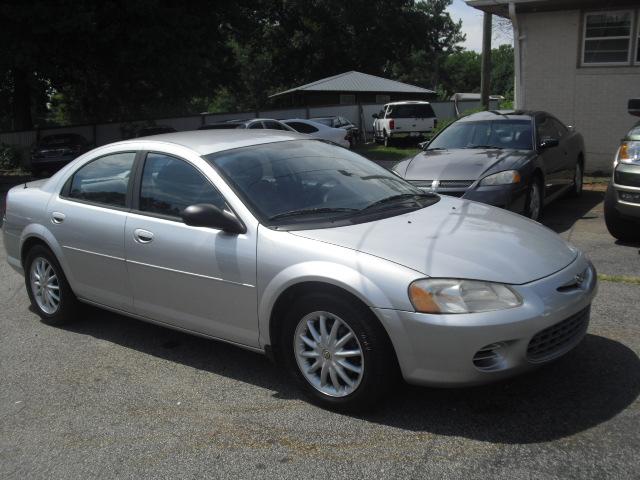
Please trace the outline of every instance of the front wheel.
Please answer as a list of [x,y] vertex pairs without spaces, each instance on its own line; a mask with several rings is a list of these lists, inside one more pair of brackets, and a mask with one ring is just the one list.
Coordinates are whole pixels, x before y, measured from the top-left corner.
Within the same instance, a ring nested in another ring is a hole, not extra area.
[[79,304],[69,285],[57,260],[51,251],[43,245],[36,245],[28,251],[25,261],[25,282],[29,298],[34,309],[41,318],[43,322],[52,325],[59,325],[70,322],[76,318]]
[[526,196],[525,215],[531,219],[537,221],[541,218],[542,210],[542,195],[541,182],[535,177],[531,182]]
[[605,223],[610,234],[615,238],[624,242],[635,242],[640,241],[640,220],[636,221],[626,218],[620,215],[615,206],[616,202],[616,195],[613,187],[609,185],[605,196],[604,209]]
[[313,402],[325,407],[343,410],[372,407],[388,391],[397,370],[395,355],[385,331],[370,311],[354,302],[340,296],[319,293],[306,295],[295,302],[285,319],[281,342],[286,367],[306,394]]

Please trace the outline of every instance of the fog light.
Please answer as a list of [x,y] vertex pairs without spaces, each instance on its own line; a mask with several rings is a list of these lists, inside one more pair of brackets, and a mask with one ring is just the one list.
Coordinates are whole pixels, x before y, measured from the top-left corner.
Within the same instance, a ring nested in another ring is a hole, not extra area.
[[476,367],[481,370],[488,371],[498,370],[502,368],[504,363],[504,358],[501,351],[507,344],[504,342],[496,342],[480,349],[473,357],[473,362]]

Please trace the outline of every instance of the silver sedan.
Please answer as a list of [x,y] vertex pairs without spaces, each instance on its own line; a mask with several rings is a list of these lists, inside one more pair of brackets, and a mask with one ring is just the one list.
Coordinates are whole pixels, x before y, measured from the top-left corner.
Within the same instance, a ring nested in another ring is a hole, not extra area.
[[23,275],[32,306],[46,323],[57,324],[73,320],[83,303],[268,354],[282,364],[314,402],[334,408],[359,408],[374,403],[387,391],[398,373],[413,384],[446,386],[469,385],[498,380],[552,361],[575,347],[587,331],[591,303],[596,291],[596,272],[586,256],[540,224],[491,206],[425,192],[353,152],[293,133],[231,130],[174,133],[110,144],[84,154],[50,179],[20,185],[9,191],[3,229],[9,264]]

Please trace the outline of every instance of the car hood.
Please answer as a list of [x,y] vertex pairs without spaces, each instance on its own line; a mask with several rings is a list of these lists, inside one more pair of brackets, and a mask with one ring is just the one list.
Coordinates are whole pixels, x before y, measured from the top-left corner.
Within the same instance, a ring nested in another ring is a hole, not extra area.
[[453,149],[451,150],[442,150],[424,151],[412,158],[397,165],[395,170],[408,180],[475,180],[481,177],[490,170],[500,171],[515,168],[518,162],[531,152],[520,150],[478,149]]
[[578,250],[571,246],[553,231],[535,222],[516,214],[480,203],[443,196],[439,202],[426,208],[376,221],[340,227],[312,230],[290,231],[291,234],[344,247],[388,260],[412,269],[427,276],[473,279],[512,284],[523,284],[542,278],[562,269],[576,258]]

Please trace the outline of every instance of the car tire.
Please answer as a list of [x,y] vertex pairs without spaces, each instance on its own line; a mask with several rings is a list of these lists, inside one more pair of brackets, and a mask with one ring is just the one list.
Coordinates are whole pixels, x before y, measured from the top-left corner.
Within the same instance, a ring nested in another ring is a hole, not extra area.
[[385,147],[389,147],[392,146],[392,140],[390,136],[388,135],[386,131],[383,132],[383,137],[384,145]]
[[538,221],[542,218],[543,204],[543,197],[542,182],[538,176],[535,176],[532,180],[527,191],[525,202],[525,216],[533,220]]
[[606,227],[611,235],[618,240],[625,242],[636,242],[640,241],[640,220],[636,221],[623,217],[616,209],[616,195],[614,189],[610,183],[607,189],[604,204],[604,214]]
[[41,318],[44,323],[51,325],[60,325],[71,322],[77,318],[80,304],[72,291],[60,265],[52,252],[46,247],[42,245],[36,245],[28,251],[24,264],[25,270],[25,284],[32,307]]
[[[314,403],[323,407],[341,411],[365,410],[374,406],[389,390],[398,373],[397,361],[390,340],[380,323],[366,307],[346,297],[319,292],[305,295],[297,299],[286,314],[281,332],[280,349],[284,366],[308,398]],[[324,320],[325,328],[321,327]]]
[[578,161],[574,172],[573,185],[570,191],[570,195],[573,197],[578,197],[582,195],[583,187],[583,181],[584,173],[582,163],[581,161]]

